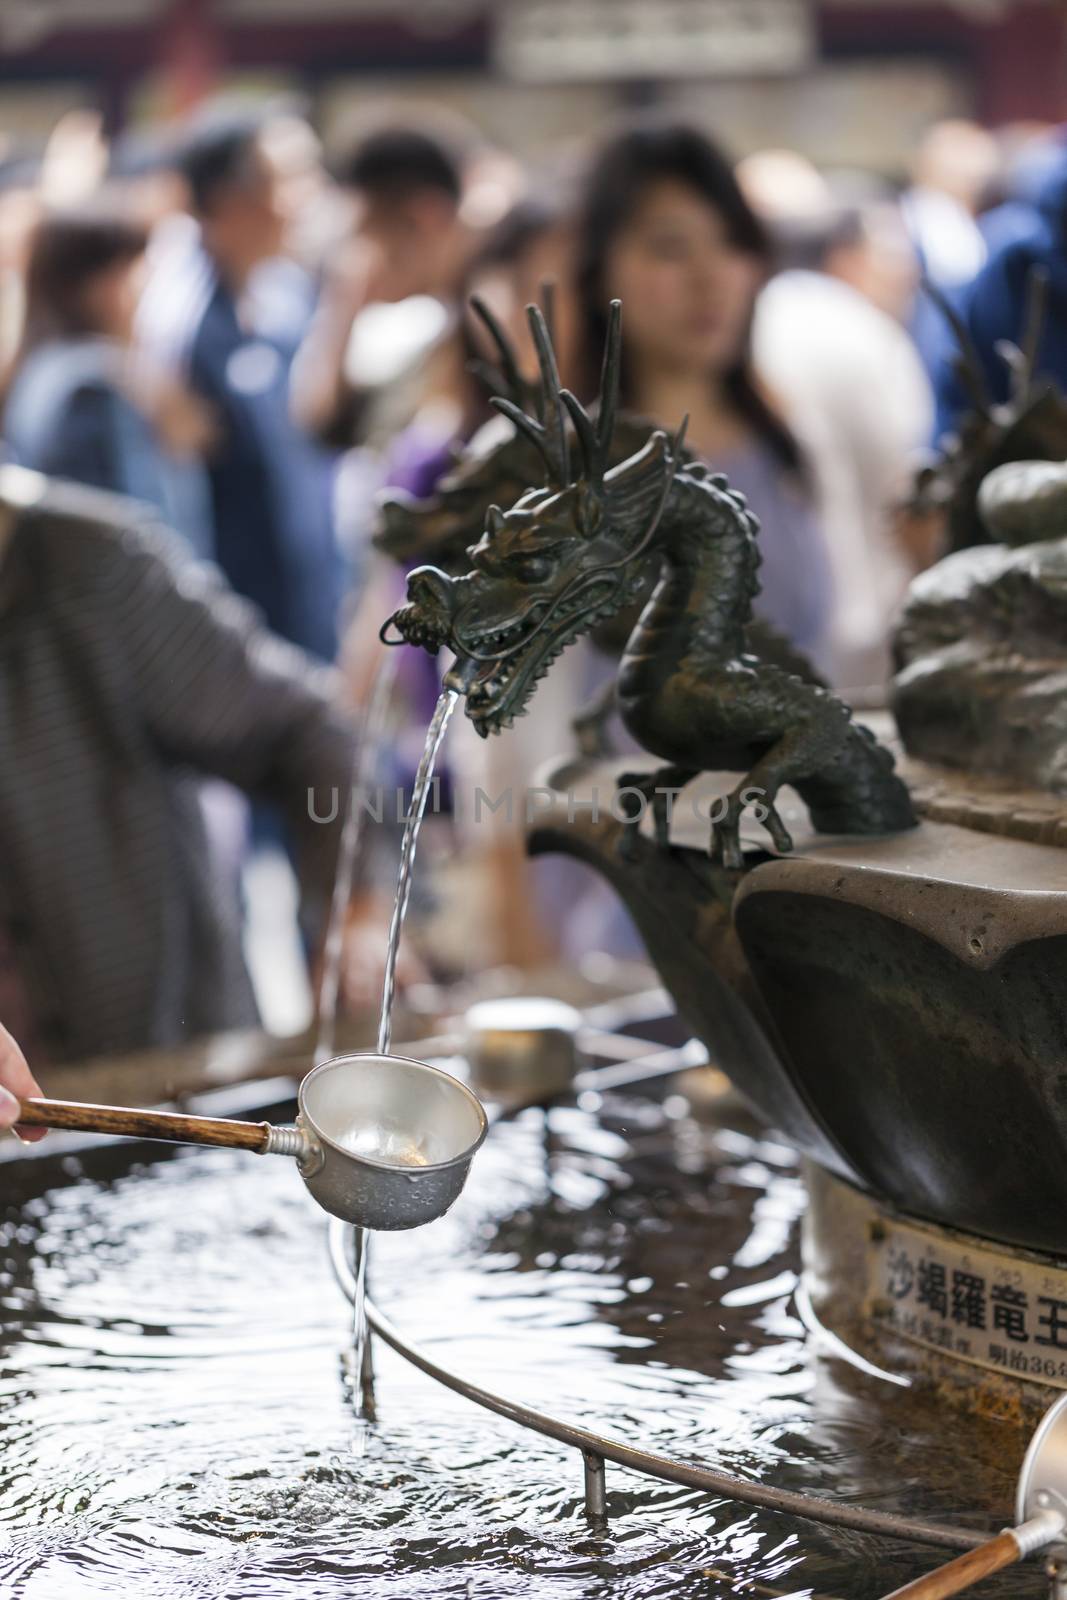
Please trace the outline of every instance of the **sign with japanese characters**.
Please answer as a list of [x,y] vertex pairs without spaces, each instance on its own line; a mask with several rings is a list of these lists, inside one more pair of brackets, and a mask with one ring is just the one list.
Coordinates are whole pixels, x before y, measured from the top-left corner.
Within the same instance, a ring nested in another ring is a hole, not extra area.
[[514,0],[496,7],[495,58],[499,68],[513,78],[529,81],[590,80],[627,77],[654,78],[786,74],[806,70],[815,59],[817,34],[811,0],[629,0]]
[[879,1225],[870,1248],[869,1306],[876,1320],[908,1339],[1010,1375],[1067,1389],[1067,1267],[1060,1271],[1034,1258],[974,1247],[970,1241],[894,1221]]

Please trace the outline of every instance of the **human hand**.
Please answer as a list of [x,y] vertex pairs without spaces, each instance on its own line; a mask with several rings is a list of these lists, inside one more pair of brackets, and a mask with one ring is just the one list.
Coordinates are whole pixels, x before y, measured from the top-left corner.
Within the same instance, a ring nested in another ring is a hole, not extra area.
[[[34,1078],[18,1045],[8,1032],[0,1024],[0,1128],[6,1129],[15,1126],[21,1097],[41,1097],[42,1091]],[[20,1128],[17,1130],[23,1138],[34,1141],[44,1136],[45,1128]]]
[[388,291],[388,263],[377,242],[357,233],[351,236],[336,248],[326,266],[323,285],[324,303],[336,320],[349,326],[358,314],[369,304],[394,297]]

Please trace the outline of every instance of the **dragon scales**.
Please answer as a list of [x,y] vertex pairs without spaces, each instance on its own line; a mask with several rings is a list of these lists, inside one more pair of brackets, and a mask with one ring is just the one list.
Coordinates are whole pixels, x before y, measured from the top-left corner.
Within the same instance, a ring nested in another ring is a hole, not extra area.
[[522,711],[553,660],[573,641],[617,615],[642,589],[650,556],[659,561],[659,581],[625,644],[616,683],[622,722],[641,746],[666,764],[652,774],[623,775],[635,826],[641,817],[641,796],[650,798],[659,842],[667,843],[669,797],[706,770],[743,771],[712,828],[711,855],[731,870],[743,867],[739,822],[746,807],[753,806],[779,852],[791,852],[792,842],[774,804],[783,784],[797,789],[819,831],[876,835],[910,828],[916,823],[907,790],[893,769],[892,757],[830,691],[750,652],[745,634],[758,584],[757,523],[725,478],[692,461],[659,429],[620,464],[609,466],[617,405],[621,349],[621,307],[613,302],[595,424],[574,396],[560,386],[548,327],[536,306],[528,312],[550,409],[533,418],[508,398],[493,402],[538,451],[547,475],[545,486],[527,490],[506,513],[492,506],[482,538],[470,549],[470,571],[457,577],[425,565],[409,575],[407,602],[390,619],[402,641],[454,651],[457,661],[444,681],[465,693],[467,716],[483,736],[507,726]]

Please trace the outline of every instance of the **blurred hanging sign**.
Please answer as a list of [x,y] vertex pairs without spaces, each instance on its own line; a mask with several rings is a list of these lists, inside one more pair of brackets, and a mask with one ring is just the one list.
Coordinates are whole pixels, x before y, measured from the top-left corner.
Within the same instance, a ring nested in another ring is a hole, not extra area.
[[155,20],[164,10],[166,0],[23,0],[0,0],[0,51],[15,53],[33,48],[53,35],[72,29],[115,28],[142,26]]
[[415,31],[444,34],[461,27],[482,16],[485,10],[485,0],[222,0],[221,14],[225,19],[245,23],[276,21],[379,21],[398,22]]
[[498,0],[495,16],[495,55],[498,68],[512,78],[539,82],[583,79],[730,76],[792,73],[808,67],[816,57],[816,33],[809,0]]

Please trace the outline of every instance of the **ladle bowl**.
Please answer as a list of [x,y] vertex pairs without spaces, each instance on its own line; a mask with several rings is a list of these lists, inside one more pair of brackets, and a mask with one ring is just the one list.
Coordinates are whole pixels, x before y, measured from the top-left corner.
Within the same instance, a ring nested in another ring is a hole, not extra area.
[[299,1171],[312,1197],[331,1215],[380,1232],[410,1229],[436,1219],[450,1207],[462,1191],[473,1157],[488,1132],[485,1112],[473,1092],[441,1069],[409,1058],[368,1053],[337,1057],[315,1067],[300,1084],[297,1125],[304,1149],[298,1156]]
[[484,1110],[471,1090],[443,1070],[410,1058],[376,1053],[358,1053],[333,1058],[313,1068],[300,1084],[295,1127],[39,1098],[21,1100],[19,1118],[22,1124],[232,1148],[293,1157],[312,1197],[331,1215],[367,1230],[392,1231],[414,1228],[442,1216],[462,1191],[473,1158],[489,1129]]

